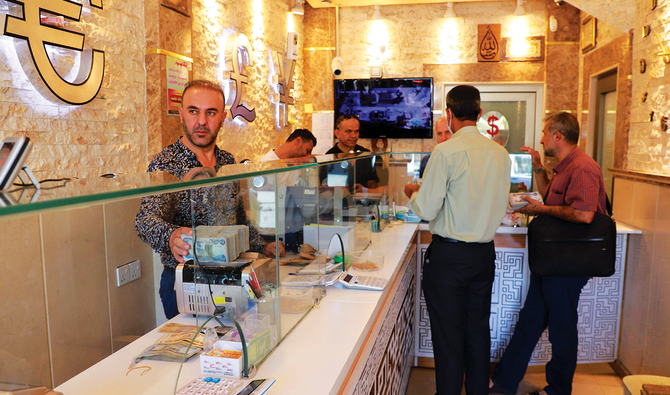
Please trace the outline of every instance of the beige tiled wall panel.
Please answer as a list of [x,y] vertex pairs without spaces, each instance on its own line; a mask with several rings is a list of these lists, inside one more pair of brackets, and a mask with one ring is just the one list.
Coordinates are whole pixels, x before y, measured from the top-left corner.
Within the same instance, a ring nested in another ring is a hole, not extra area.
[[[104,205],[106,245],[108,266],[107,273],[111,314],[111,321],[113,345],[113,351],[116,351],[131,341],[145,334],[155,327],[156,320],[154,307],[156,303],[161,304],[158,295],[158,290],[154,290],[153,279],[153,271],[163,269],[153,267],[153,256],[151,248],[140,240],[136,233],[134,226],[135,215],[139,208],[139,199],[131,199]],[[141,266],[141,278],[120,287],[116,287],[116,276],[115,271],[117,267],[135,260],[140,260]]]
[[0,271],[0,335],[0,382],[17,382],[52,387],[49,357],[46,314],[44,300],[44,279],[42,267],[42,253],[38,215],[23,218],[0,221],[0,245],[2,252],[2,267]]
[[615,184],[613,194],[611,201],[613,206],[613,217],[618,221],[628,224],[632,224],[633,210],[633,205],[634,181],[625,179],[615,178]]
[[628,223],[641,230],[643,234],[629,237],[619,351],[619,360],[632,374],[641,374],[670,375],[670,358],[666,351],[670,345],[670,340],[667,336],[668,316],[665,312],[670,311],[670,292],[667,286],[670,276],[670,187],[640,181],[624,180],[617,178],[615,182],[614,201],[614,215],[617,221]]
[[670,328],[670,304],[670,287],[666,286],[670,283],[670,187],[658,187],[658,197],[655,209],[654,249],[652,256],[653,263],[649,288],[652,292],[652,296],[649,301],[649,310],[644,363],[646,373],[658,375],[670,375],[670,353],[661,351],[670,349],[670,340],[668,336],[668,328]]
[[43,240],[47,299],[46,300],[50,334],[54,383],[57,386],[110,354],[111,350],[107,268],[105,256],[105,234],[102,205],[93,207],[42,214]]
[[[49,102],[38,93],[29,81],[19,63],[13,41],[9,36],[0,36],[0,138],[19,134],[29,136],[35,144],[28,163],[38,179],[75,176],[80,177],[93,176],[108,172],[133,173],[144,170],[146,153],[146,115],[144,54],[145,50],[144,27],[144,13],[142,3],[124,2],[106,2],[102,10],[90,6],[88,2],[83,2],[82,22],[68,22],[66,29],[81,29],[85,34],[85,45],[105,52],[105,76],[98,97],[86,105],[74,106],[59,102]],[[64,74],[78,68],[74,51],[59,49],[58,54],[57,71]],[[0,14],[7,13],[7,3],[0,4]]]

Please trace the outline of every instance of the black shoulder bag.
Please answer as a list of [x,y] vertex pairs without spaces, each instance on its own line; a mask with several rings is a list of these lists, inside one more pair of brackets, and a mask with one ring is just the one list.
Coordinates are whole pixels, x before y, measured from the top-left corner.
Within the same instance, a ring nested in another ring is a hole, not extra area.
[[581,277],[608,277],[615,273],[616,222],[608,215],[597,213],[590,224],[568,222],[552,216],[541,215],[532,220],[528,227],[528,242],[529,264],[531,272],[536,275],[542,276]]

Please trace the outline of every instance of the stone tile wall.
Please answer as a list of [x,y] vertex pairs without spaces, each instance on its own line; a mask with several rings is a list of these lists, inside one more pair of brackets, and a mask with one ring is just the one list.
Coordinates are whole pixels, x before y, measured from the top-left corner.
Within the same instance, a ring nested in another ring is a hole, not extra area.
[[[632,90],[629,147],[627,169],[662,174],[670,174],[670,133],[661,129],[660,121],[663,116],[670,116],[670,90],[667,86],[670,82],[669,65],[664,63],[662,57],[657,54],[670,47],[670,36],[667,31],[670,26],[670,8],[667,3],[661,2],[654,11],[649,11],[649,2],[637,1],[637,13],[635,31],[633,35],[632,76]],[[642,37],[641,33],[643,25],[650,25],[652,33],[646,37]],[[641,59],[646,60],[647,70],[643,75],[639,71],[639,63]],[[648,92],[646,101],[641,102],[641,98],[644,92]],[[650,121],[650,111],[654,111],[654,120]]]
[[[47,101],[33,87],[20,65],[12,38],[0,34],[0,137],[23,135],[30,137],[34,144],[32,153],[27,162],[38,179],[66,177],[89,177],[108,172],[133,173],[145,170],[147,124],[144,55],[145,48],[143,4],[132,1],[105,2],[103,10],[89,6],[89,2],[83,2],[82,22],[66,22],[66,28],[73,30],[81,29],[85,34],[85,46],[105,51],[105,75],[102,87],[97,97],[87,105],[75,106]],[[55,63],[58,72],[64,75],[80,67],[75,51],[54,48],[52,53],[59,58]],[[0,14],[8,13],[8,2],[0,2]]]
[[194,65],[193,70],[193,79],[222,79],[224,61],[222,52],[229,34],[242,33],[249,39],[254,53],[250,56],[252,65],[246,68],[249,83],[243,90],[243,101],[248,107],[256,109],[256,120],[250,123],[238,118],[232,121],[229,115],[219,135],[218,142],[220,147],[232,153],[238,161],[244,159],[257,160],[268,151],[284,141],[293,130],[304,126],[302,117],[303,101],[303,57],[299,57],[295,70],[294,105],[288,106],[288,127],[278,122],[278,115],[284,109],[271,101],[272,96],[275,91],[271,84],[273,71],[272,60],[272,51],[286,52],[288,28],[290,21],[300,36],[300,47],[305,37],[305,32],[302,26],[302,17],[289,13],[289,2],[284,0],[258,0],[211,1],[193,0],[193,27],[192,36]]
[[[521,17],[513,16],[515,4],[510,2],[487,2],[484,8],[481,3],[455,3],[454,9],[459,17],[450,19],[443,18],[446,8],[443,3],[394,6],[381,6],[383,20],[372,20],[373,7],[350,7],[340,9],[340,27],[339,52],[344,61],[342,78],[369,78],[369,67],[383,65],[385,78],[396,78],[418,76],[433,76],[435,85],[457,81],[485,82],[518,81],[544,81],[544,62],[514,62],[485,65],[477,62],[477,24],[501,23],[503,37],[513,36],[520,30],[527,36],[545,36],[545,1],[531,0],[524,5],[528,15]],[[327,52],[310,54],[311,62],[304,74],[317,77],[308,79],[307,84],[317,86],[305,90],[305,103],[314,103],[314,111],[332,110],[332,102],[322,106],[322,95],[331,94],[333,74],[317,72],[327,64],[328,71],[333,54]],[[335,27],[332,21],[334,11],[319,9],[306,15],[306,25],[331,33],[331,37],[319,34],[320,40],[313,46],[328,46],[335,34]],[[431,151],[437,140],[405,139],[391,139],[388,145],[391,150]],[[385,44],[383,54],[378,50],[380,40]],[[436,107],[436,119],[440,117],[442,109]],[[370,147],[370,141],[363,140],[362,145]],[[323,85],[327,90],[319,89]]]

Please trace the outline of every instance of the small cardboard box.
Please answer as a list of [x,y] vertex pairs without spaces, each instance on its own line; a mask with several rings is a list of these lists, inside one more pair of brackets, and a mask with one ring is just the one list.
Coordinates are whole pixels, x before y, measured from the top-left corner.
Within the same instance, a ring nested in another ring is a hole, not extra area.
[[241,351],[215,349],[207,355],[201,355],[200,360],[201,376],[207,376],[233,378],[239,379],[241,377],[243,357]]
[[[249,361],[249,366],[255,364],[264,358],[272,349],[272,343],[271,328],[268,327],[260,333],[255,333],[251,339],[245,338],[247,345],[247,349]],[[229,333],[216,343],[215,348],[242,352],[242,345],[238,338],[236,341],[230,338]]]

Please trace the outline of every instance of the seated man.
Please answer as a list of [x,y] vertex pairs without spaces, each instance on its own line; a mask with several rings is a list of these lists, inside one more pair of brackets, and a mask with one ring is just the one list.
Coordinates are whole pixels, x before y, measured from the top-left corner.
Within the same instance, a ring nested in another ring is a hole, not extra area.
[[[311,155],[312,150],[317,143],[317,140],[309,130],[305,129],[296,129],[288,138],[285,143],[275,149],[273,149],[259,159],[260,162],[278,160],[284,160],[301,158],[305,158]],[[279,186],[294,186],[299,184],[299,175],[297,171],[277,173],[277,182]]]
[[[320,175],[320,179],[327,184],[328,184],[328,175],[348,175],[347,184],[351,191],[361,192],[363,188],[378,188],[379,178],[375,170],[375,158],[366,158],[364,159],[355,159],[355,172],[353,167],[349,167],[343,168],[340,164],[328,165]],[[357,115],[348,115],[340,115],[337,120],[334,132],[338,142],[325,154],[353,154],[370,152],[370,150],[357,144],[359,137],[360,123]],[[341,186],[343,185],[327,185],[330,186]]]
[[[230,182],[219,185],[152,196],[142,198],[135,222],[136,231],[141,239],[159,253],[164,267],[161,279],[159,292],[166,317],[170,319],[179,314],[174,286],[176,266],[184,261],[190,246],[180,238],[182,234],[193,235],[193,226],[208,225],[218,225],[249,224],[240,195],[240,182]],[[155,156],[148,167],[148,171],[166,171],[182,178],[194,167],[210,167],[217,170],[222,166],[235,163],[234,157],[229,153],[218,148],[216,144],[216,138],[226,116],[224,109],[224,94],[219,84],[202,80],[188,82],[183,92],[182,105],[179,111],[184,133],[177,141]],[[256,230],[250,226],[249,234],[251,250],[275,257],[276,243],[265,244]],[[280,245],[280,256],[283,250]]]

